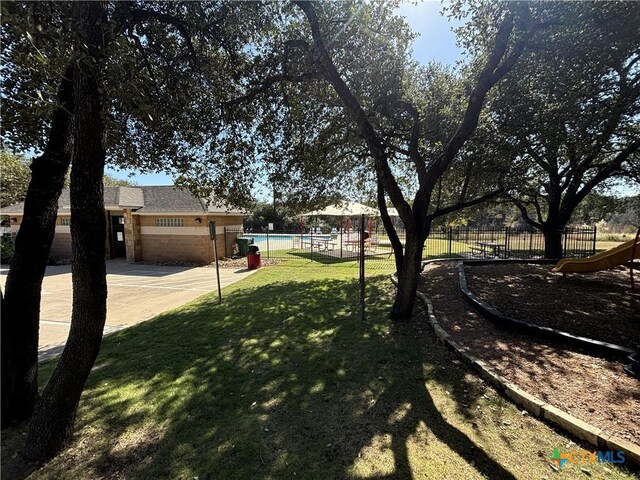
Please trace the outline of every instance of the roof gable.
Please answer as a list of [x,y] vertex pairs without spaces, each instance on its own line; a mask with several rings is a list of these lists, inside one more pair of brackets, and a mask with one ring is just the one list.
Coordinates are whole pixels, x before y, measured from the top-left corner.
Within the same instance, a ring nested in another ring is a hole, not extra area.
[[181,213],[204,213],[205,209],[201,201],[188,190],[177,188],[173,186],[146,186],[141,188],[144,195],[144,207],[138,210],[138,213],[172,212]]
[[[233,209],[219,202],[212,198],[207,200],[201,199],[194,195],[189,190],[171,186],[144,186],[138,187],[104,186],[104,203],[106,209],[116,209],[129,208],[134,209],[138,213],[191,213],[195,214],[220,213],[242,215],[243,211]],[[63,189],[58,201],[58,207],[61,212],[70,211],[70,189]],[[2,213],[22,213],[24,208],[24,202],[2,208]]]

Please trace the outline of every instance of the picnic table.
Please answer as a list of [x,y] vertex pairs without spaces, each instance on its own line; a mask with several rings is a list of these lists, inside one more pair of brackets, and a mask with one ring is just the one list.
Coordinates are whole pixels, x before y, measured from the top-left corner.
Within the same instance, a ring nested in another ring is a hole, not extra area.
[[326,238],[319,237],[306,239],[303,242],[304,247],[315,248],[321,251],[331,251],[335,248],[336,244],[332,238]]
[[481,254],[486,257],[490,256],[500,258],[507,258],[509,253],[504,243],[490,242],[484,242],[480,241],[476,243],[479,247],[478,249]]
[[359,249],[360,241],[359,239],[348,239],[350,240],[345,240],[343,241],[343,245],[346,251],[350,252],[352,251],[356,251]]
[[[343,244],[347,252],[355,252],[359,251],[360,247],[360,239],[356,238],[357,239],[352,239],[344,241]],[[365,253],[372,253],[376,251],[376,247],[378,243],[373,241],[371,237],[364,238],[364,249]]]

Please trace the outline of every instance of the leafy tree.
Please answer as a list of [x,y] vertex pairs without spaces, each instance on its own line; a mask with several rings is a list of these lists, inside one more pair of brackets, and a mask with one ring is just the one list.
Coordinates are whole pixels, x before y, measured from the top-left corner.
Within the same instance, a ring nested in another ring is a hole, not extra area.
[[24,200],[26,194],[31,173],[30,173],[28,163],[22,158],[5,151],[0,151],[0,207],[16,204]]
[[[528,9],[523,5],[496,6],[481,4],[473,14],[480,19],[490,19],[489,25],[480,25],[469,33],[470,44],[479,45],[475,50],[476,61],[468,66],[462,78],[436,66],[420,69],[408,59],[408,48],[412,35],[401,18],[394,16],[390,3],[343,2],[337,7],[329,3],[294,2],[304,13],[303,24],[294,12],[286,11],[288,18],[282,40],[273,42],[272,50],[265,53],[263,63],[271,65],[271,74],[265,78],[255,75],[241,100],[272,98],[270,109],[248,107],[246,116],[254,118],[261,143],[257,149],[265,156],[273,183],[283,182],[291,196],[305,202],[346,192],[359,197],[373,185],[385,225],[393,246],[400,283],[391,316],[396,319],[409,318],[412,310],[423,246],[434,219],[493,197],[500,191],[496,175],[481,174],[486,168],[482,144],[469,142],[481,116],[482,106],[487,93],[512,67],[533,31],[528,26]],[[389,199],[398,211],[406,229],[407,241],[403,246],[385,209]]]
[[[453,203],[436,205],[434,196],[440,180],[456,160],[465,155],[464,149],[477,126],[485,98],[490,89],[507,74],[523,51],[526,38],[531,34],[529,12],[525,4],[507,5],[474,12],[482,18],[489,14],[492,22],[484,31],[487,46],[474,66],[476,75],[461,117],[453,121],[453,131],[433,137],[434,124],[426,116],[419,99],[415,101],[409,94],[417,92],[421,81],[428,84],[428,80],[406,81],[393,72],[394,62],[404,62],[406,58],[390,56],[372,57],[371,52],[378,53],[385,44],[382,38],[397,38],[398,28],[387,6],[379,4],[370,8],[356,4],[341,4],[341,15],[361,20],[375,18],[375,25],[363,25],[353,22],[347,27],[334,19],[329,5],[295,2],[305,15],[314,45],[308,49],[310,59],[337,96],[353,135],[366,149],[365,155],[372,159],[377,185],[377,198],[383,221],[393,247],[399,279],[398,289],[390,317],[396,320],[411,318],[424,243],[430,232],[432,222],[443,215],[483,201],[496,195],[497,189],[471,199],[462,190]],[[353,35],[349,30],[353,23],[363,29],[359,34],[374,45],[363,43],[369,49],[365,52],[350,44],[348,49],[338,42],[342,29]],[[402,244],[387,212],[387,196],[398,212],[406,231],[406,243]],[[411,192],[403,191],[396,175],[400,164],[405,168],[410,168],[417,187]],[[360,54],[370,67],[375,64],[376,71],[348,67],[341,61]],[[367,28],[379,35],[365,35]]]
[[615,209],[603,218],[607,221],[608,228],[614,232],[635,233],[640,226],[640,195],[624,197],[617,200]]
[[27,457],[39,460],[50,459],[70,440],[74,429],[75,414],[82,390],[99,351],[106,314],[106,301],[107,293],[104,242],[106,231],[102,180],[104,175],[105,153],[103,142],[105,128],[102,116],[102,87],[105,50],[110,37],[105,6],[100,2],[77,2],[72,19],[78,26],[74,55],[71,60],[74,110],[71,182],[71,220],[73,300],[70,332],[63,352],[39,400],[29,427],[25,453]]
[[[91,334],[90,342],[78,342],[70,338],[62,358],[81,358],[75,370],[69,361],[61,362],[46,389],[51,398],[41,403],[31,423],[29,457],[47,459],[70,439],[77,400],[100,343],[98,333],[104,324],[102,299],[90,306],[85,300],[105,297],[103,246],[99,256],[93,249],[100,228],[78,209],[84,205],[93,215],[98,210],[96,196],[101,187],[103,159],[99,140],[102,132],[112,161],[127,167],[133,157],[141,168],[188,170],[190,158],[184,152],[204,141],[194,127],[195,118],[212,119],[215,108],[215,96],[202,97],[202,92],[225,94],[223,76],[242,64],[241,53],[246,39],[252,36],[254,23],[241,21],[257,7],[224,2],[175,4],[143,2],[116,2],[100,6],[75,3],[3,4],[3,38],[7,39],[2,55],[12,80],[3,84],[3,98],[12,100],[7,103],[12,122],[3,126],[3,142],[15,148],[41,147],[44,152],[33,161],[33,174],[25,204],[25,211],[7,284],[2,320],[3,424],[31,416],[37,392],[37,354],[40,289],[53,234],[58,199],[73,152],[72,182],[73,252],[78,274],[74,276],[74,311],[72,315],[72,332],[86,327]],[[85,17],[79,11],[101,20],[94,25],[79,20]],[[72,119],[76,116],[95,128],[87,130]],[[96,29],[104,33],[106,45],[97,44]],[[85,58],[96,60],[95,70],[84,65]],[[220,178],[220,190],[234,188]],[[58,94],[52,96],[50,84],[58,84]],[[83,32],[68,26],[83,26]],[[74,99],[82,102],[75,110]],[[219,114],[211,122],[221,122]],[[78,246],[86,243],[86,252]],[[80,57],[88,49],[88,57]]]
[[497,155],[514,165],[508,196],[516,205],[527,223],[541,230],[545,237],[545,257],[558,258],[562,254],[561,234],[577,207],[593,190],[614,178],[632,174],[640,162],[638,116],[640,112],[640,54],[637,47],[640,42],[640,12],[632,2],[589,3],[551,2],[548,6],[558,27],[553,36],[530,50],[518,64],[509,81],[501,85],[492,107],[495,112],[493,138],[502,141]]
[[276,230],[294,230],[299,228],[297,218],[285,207],[281,207],[275,210],[272,204],[260,202],[256,202],[250,209],[250,214],[244,218],[243,226],[245,230],[249,229],[255,232],[259,232],[265,229],[269,223],[273,223]]
[[73,88],[71,80],[72,65],[68,65],[62,77],[50,123],[48,140],[41,155],[33,160],[31,167],[32,174],[26,196],[21,226],[15,241],[15,249],[6,283],[2,312],[2,427],[15,421],[29,418],[33,410],[37,396],[38,344],[38,331],[42,280],[54,235],[59,196],[65,182],[65,175],[71,162],[70,143],[73,103]]
[[9,263],[13,257],[14,251],[14,241],[13,236],[9,233],[3,233],[0,237],[0,259],[3,264]]
[[591,191],[576,208],[573,213],[570,222],[574,224],[582,224],[593,225],[605,219],[610,218],[613,214],[621,209],[624,202],[620,198],[610,195],[601,194]]
[[128,179],[119,179],[113,176],[108,174],[104,174],[103,179],[103,186],[115,186],[134,187],[138,185],[135,181]]

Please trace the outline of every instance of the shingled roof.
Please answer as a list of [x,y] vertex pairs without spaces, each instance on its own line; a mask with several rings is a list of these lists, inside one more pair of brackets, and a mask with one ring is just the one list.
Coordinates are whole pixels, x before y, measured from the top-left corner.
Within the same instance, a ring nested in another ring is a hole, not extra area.
[[[115,187],[111,186],[104,186],[104,197],[105,209],[115,209],[130,208],[139,213],[147,214],[160,213],[189,213],[200,214],[209,213],[232,214],[239,215],[245,213],[239,210],[230,208],[217,202],[208,202],[195,196],[188,190],[170,186]],[[60,211],[70,210],[70,200],[69,189],[63,189],[58,202]],[[24,202],[3,208],[1,213],[22,213],[24,208]]]
[[187,190],[177,189],[171,186],[159,186],[155,187],[141,187],[144,195],[144,205],[138,212],[143,213],[176,212],[192,212],[203,213],[206,211],[202,201]]

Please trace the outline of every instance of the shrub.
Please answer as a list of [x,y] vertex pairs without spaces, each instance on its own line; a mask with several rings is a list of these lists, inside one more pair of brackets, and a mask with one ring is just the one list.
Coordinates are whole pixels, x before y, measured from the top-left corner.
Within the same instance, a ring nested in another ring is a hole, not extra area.
[[14,252],[14,239],[11,233],[4,233],[0,238],[0,263],[5,264],[9,264],[13,258]]

